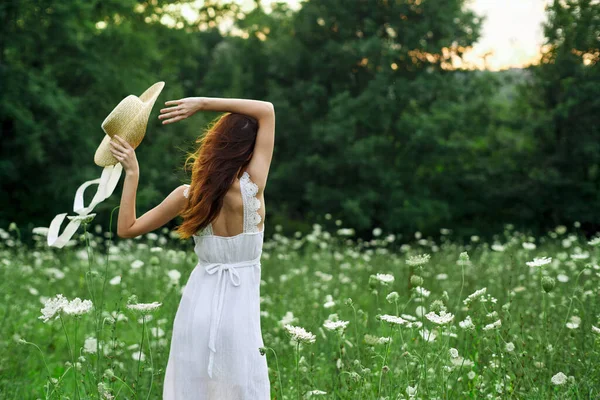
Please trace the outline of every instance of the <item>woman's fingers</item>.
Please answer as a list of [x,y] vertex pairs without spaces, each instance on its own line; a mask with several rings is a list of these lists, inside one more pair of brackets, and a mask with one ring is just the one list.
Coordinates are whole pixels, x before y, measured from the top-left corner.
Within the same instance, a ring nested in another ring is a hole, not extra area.
[[185,118],[182,116],[176,116],[176,117],[169,119],[163,121],[162,124],[168,124],[176,122],[181,120]]
[[165,102],[165,105],[176,105],[181,104],[182,101],[180,100],[173,100]]
[[113,149],[117,151],[123,152],[125,149],[124,147],[114,141],[109,141],[111,149]]
[[159,119],[166,119],[174,117],[180,115],[180,111],[179,110],[171,112],[167,113],[166,113],[159,115]]
[[126,155],[121,151],[117,150],[115,147],[111,147],[110,150],[115,156],[123,157]]
[[169,107],[161,109],[160,112],[163,113],[171,112],[180,109],[179,106],[172,106],[174,107]]
[[127,141],[120,137],[116,135],[114,135],[112,140],[110,142],[115,148],[121,151],[124,151],[130,148],[131,148],[131,146]]

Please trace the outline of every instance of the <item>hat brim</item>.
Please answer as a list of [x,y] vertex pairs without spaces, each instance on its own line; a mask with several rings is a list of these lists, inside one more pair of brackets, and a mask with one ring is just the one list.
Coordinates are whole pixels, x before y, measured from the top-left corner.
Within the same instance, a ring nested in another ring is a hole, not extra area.
[[[156,83],[146,90],[139,98],[144,104],[142,111],[135,115],[127,116],[131,121],[123,131],[116,133],[130,144],[134,149],[138,147],[145,135],[149,116],[154,104],[166,83],[161,81]],[[119,161],[115,158],[110,150],[110,142],[112,138],[109,134],[105,132],[105,136],[96,151],[94,158],[95,164],[99,166],[104,167],[117,164]]]

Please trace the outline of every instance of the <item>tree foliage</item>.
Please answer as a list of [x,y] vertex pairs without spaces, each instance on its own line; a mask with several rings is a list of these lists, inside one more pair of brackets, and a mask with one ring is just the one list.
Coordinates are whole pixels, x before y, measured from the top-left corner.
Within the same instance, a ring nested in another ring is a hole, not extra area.
[[[600,155],[598,144],[599,93],[598,68],[599,6],[590,0],[555,1],[547,10],[546,47],[539,66],[501,72],[457,70],[451,60],[462,55],[480,36],[482,19],[466,8],[464,0],[432,1],[306,1],[297,12],[279,2],[268,15],[260,6],[244,14],[236,4],[205,1],[196,21],[187,21],[179,10],[184,1],[69,1],[4,2],[0,7],[0,124],[2,144],[0,151],[0,222],[47,226],[53,215],[70,209],[75,188],[82,182],[99,176],[100,168],[93,164],[93,153],[103,137],[100,124],[117,102],[128,94],[138,94],[157,80],[167,83],[151,117],[146,138],[138,150],[141,175],[137,210],[149,210],[177,185],[189,179],[181,169],[184,157],[213,114],[196,115],[192,121],[164,127],[157,121],[158,107],[167,99],[188,96],[244,97],[272,101],[277,112],[276,145],[268,190],[269,224],[281,223],[286,230],[306,229],[329,213],[365,237],[375,225],[387,232],[436,234],[443,227],[463,235],[492,233],[508,221],[525,229],[540,230],[577,220],[596,230]],[[216,27],[225,18],[233,18],[242,35],[222,34]],[[98,206],[99,212],[118,205],[117,196]]]

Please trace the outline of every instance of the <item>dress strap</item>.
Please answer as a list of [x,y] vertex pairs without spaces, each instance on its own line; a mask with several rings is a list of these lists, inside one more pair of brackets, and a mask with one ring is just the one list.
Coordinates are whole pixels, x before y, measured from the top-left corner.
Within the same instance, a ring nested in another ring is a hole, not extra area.
[[240,179],[240,188],[243,202],[244,214],[244,223],[243,232],[259,232],[258,225],[262,219],[258,211],[261,206],[261,201],[257,198],[258,190],[258,185],[251,180],[247,171],[245,171]]

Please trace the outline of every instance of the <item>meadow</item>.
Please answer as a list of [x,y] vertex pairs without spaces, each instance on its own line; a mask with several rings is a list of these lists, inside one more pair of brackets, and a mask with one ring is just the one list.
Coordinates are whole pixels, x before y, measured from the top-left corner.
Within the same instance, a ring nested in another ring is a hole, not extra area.
[[[508,225],[488,242],[474,235],[464,244],[454,239],[452,229],[442,229],[438,237],[402,237],[374,228],[372,241],[357,240],[353,231],[326,215],[323,224],[314,224],[311,233],[283,236],[281,226],[266,232],[262,258],[261,323],[265,348],[258,349],[268,360],[272,399],[600,399],[599,238],[586,239],[575,226],[559,226],[541,237],[531,237]],[[181,292],[197,260],[191,241],[182,242],[166,228],[134,239],[119,239],[92,221],[84,225],[64,249],[48,248],[43,227],[34,229],[35,246],[24,246],[18,226],[0,230],[0,332],[0,398],[8,399],[160,399],[173,321]]]

